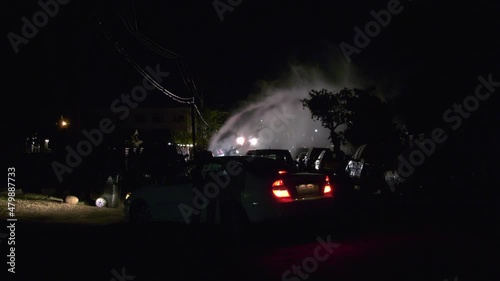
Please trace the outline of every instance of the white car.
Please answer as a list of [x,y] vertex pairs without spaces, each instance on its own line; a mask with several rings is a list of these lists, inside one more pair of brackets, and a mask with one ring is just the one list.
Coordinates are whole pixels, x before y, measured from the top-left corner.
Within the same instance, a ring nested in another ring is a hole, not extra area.
[[319,214],[326,215],[331,208],[334,196],[334,187],[327,176],[320,174],[299,172],[297,168],[269,158],[252,156],[227,156],[211,158],[200,164],[190,171],[191,177],[183,183],[171,185],[154,184],[139,189],[129,194],[124,202],[124,214],[127,220],[133,223],[142,224],[153,222],[182,222],[188,224],[197,222],[204,223],[250,223],[289,217]]

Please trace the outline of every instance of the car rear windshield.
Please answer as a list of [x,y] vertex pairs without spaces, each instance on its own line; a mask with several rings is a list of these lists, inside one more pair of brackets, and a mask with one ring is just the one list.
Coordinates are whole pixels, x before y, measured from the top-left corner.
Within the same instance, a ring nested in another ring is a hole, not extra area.
[[326,148],[313,148],[310,152],[309,157],[307,157],[311,160],[316,160],[321,153],[326,150],[330,150]]
[[267,175],[277,175],[279,171],[285,171],[289,173],[294,173],[299,172],[295,166],[289,165],[283,162],[269,158],[264,157],[246,156],[241,156],[239,157],[222,157],[225,158],[224,162],[228,163],[231,159],[240,163],[241,163],[244,168],[245,169],[256,174],[264,176]]

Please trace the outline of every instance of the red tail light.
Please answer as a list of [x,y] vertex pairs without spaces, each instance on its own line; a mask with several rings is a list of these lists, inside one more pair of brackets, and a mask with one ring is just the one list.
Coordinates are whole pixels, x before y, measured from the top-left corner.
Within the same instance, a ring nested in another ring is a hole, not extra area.
[[278,180],[276,181],[271,185],[274,187],[279,187],[284,186],[284,184],[282,180]]
[[290,195],[287,189],[284,184],[283,180],[276,180],[272,185],[272,190],[274,195],[279,198],[286,198],[290,197]]
[[285,174],[288,172],[285,170],[281,170],[277,172],[280,174]]
[[331,193],[332,193],[332,188],[330,184],[330,181],[328,176],[327,175],[325,179],[324,194]]

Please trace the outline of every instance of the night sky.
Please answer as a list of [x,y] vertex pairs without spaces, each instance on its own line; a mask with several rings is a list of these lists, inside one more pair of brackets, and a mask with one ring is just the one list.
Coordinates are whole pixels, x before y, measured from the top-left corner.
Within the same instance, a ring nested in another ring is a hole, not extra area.
[[[336,3],[324,1],[244,1],[231,12],[224,12],[224,21],[220,20],[211,1],[131,1],[73,1],[61,6],[57,14],[26,44],[21,44],[16,56],[6,34],[10,32],[21,34],[23,16],[30,18],[41,8],[35,1],[11,1],[4,4],[2,16],[4,29],[3,52],[6,56],[6,86],[4,120],[17,120],[7,123],[7,129],[29,131],[29,126],[37,127],[35,120],[49,120],[62,113],[71,116],[78,108],[109,107],[112,101],[141,83],[142,78],[104,36],[102,32],[110,32],[114,39],[141,67],[161,65],[161,70],[171,73],[161,85],[180,96],[190,96],[183,83],[175,60],[165,58],[148,49],[128,33],[120,18],[123,14],[133,23],[137,22],[138,30],[165,48],[181,55],[207,105],[230,110],[254,92],[259,81],[273,81],[289,70],[289,63],[317,66],[335,80],[337,65],[347,64],[339,48],[341,41],[353,45],[354,27],[364,28],[373,18],[369,11],[385,9],[390,1],[348,1]],[[499,27],[498,6],[494,1],[455,2],[415,1],[401,1],[403,12],[392,16],[390,23],[358,54],[353,54],[351,64],[365,81],[394,94],[420,96],[439,112],[472,92],[480,74],[498,73],[500,42],[498,34]],[[141,106],[174,106],[178,104],[154,90]]]

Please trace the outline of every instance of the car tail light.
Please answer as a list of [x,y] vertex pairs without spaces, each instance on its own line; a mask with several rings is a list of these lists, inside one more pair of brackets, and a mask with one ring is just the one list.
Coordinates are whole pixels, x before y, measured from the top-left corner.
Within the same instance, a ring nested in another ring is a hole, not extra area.
[[332,192],[332,185],[331,187],[330,181],[328,176],[326,176],[325,179],[324,194],[331,194]]
[[278,174],[285,174],[288,172],[285,170],[282,170],[278,171]]
[[278,198],[289,198],[290,196],[290,195],[285,185],[284,184],[283,180],[276,180],[272,185],[272,190],[274,195]]
[[325,193],[331,193],[332,192],[331,187],[330,185],[325,185],[324,192]]

